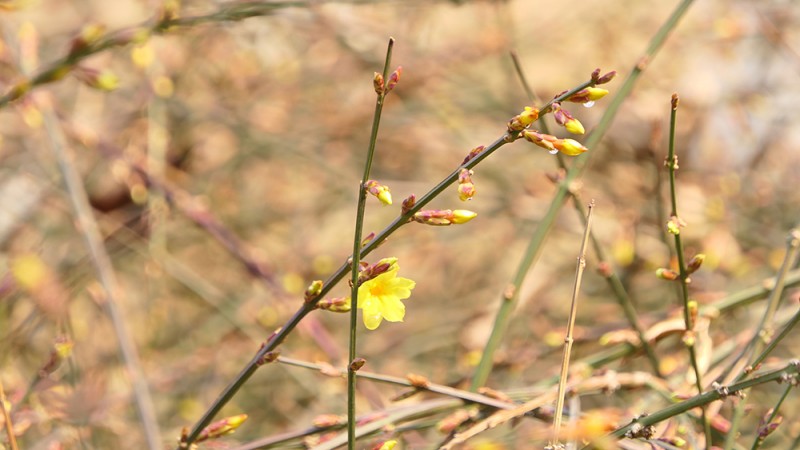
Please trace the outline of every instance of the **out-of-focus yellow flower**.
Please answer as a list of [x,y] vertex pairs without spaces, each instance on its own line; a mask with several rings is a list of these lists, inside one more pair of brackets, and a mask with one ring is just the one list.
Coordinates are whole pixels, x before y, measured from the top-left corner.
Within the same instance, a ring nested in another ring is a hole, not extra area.
[[393,450],[396,446],[398,441],[394,440],[388,440],[383,443],[378,449],[379,450]]
[[409,298],[415,285],[414,281],[406,278],[396,277],[400,266],[394,265],[393,269],[363,283],[358,290],[358,308],[362,309],[364,323],[367,329],[372,330],[376,329],[384,319],[391,322],[402,322],[405,314],[405,306],[401,300]]

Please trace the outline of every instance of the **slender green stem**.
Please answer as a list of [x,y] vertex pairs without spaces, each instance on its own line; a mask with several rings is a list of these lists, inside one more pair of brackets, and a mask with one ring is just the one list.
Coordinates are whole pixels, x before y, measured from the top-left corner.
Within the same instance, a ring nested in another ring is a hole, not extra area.
[[[564,182],[560,184],[546,213],[540,222],[532,237],[509,287],[504,290],[492,330],[473,378],[471,385],[473,391],[485,384],[492,367],[494,355],[503,337],[510,321],[511,312],[516,304],[517,294],[526,274],[537,259],[543,243],[554,223],[557,214],[566,200],[571,183],[580,176],[593,151],[576,158],[576,162],[567,173]],[[683,0],[652,38],[647,49],[624,82],[604,113],[598,124],[587,139],[584,145],[591,149],[600,141],[610,126],[623,102],[627,97],[641,74],[646,68],[646,62],[652,60],[676,25],[694,0]]]
[[[782,297],[786,275],[796,260],[800,246],[800,229],[796,228],[789,233],[787,241],[787,248],[782,265],[777,275],[775,285],[770,294],[767,304],[767,308],[752,336],[748,343],[725,373],[729,373],[735,363],[751,351],[750,362],[743,372],[737,376],[736,381],[746,378],[750,371],[757,366],[788,332],[796,322],[796,317],[789,322],[781,334],[764,349],[765,341],[770,333],[774,316]],[[743,398],[736,405],[730,431],[726,438],[724,448],[727,450],[733,448],[734,440],[731,436],[735,436],[738,432],[741,420],[746,411],[747,398]]]
[[[784,391],[775,406],[773,407],[769,417],[764,420],[761,426],[766,427],[773,423],[783,402],[784,402],[793,387],[790,383],[784,389]],[[751,447],[751,450],[756,450],[762,445],[764,440],[768,437],[770,433],[767,429],[760,429]]]
[[[348,434],[348,449],[352,450],[355,448],[356,432],[356,372],[359,368],[354,363],[356,355],[358,308],[358,278],[360,266],[360,251],[362,239],[363,225],[367,193],[365,185],[370,176],[382,111],[387,92],[384,88],[376,91],[377,95],[368,151],[363,176],[359,184],[358,201],[354,234],[351,270],[351,305],[349,331],[349,355],[347,375],[348,396],[347,400]],[[388,80],[388,75],[394,43],[394,38],[390,38],[388,44],[383,72],[383,80]]]
[[[307,314],[314,310],[319,300],[325,297],[351,270],[350,256],[323,284],[322,290],[314,297],[302,305],[287,322],[268,339],[240,372],[223,390],[192,428],[182,445],[187,446],[194,442],[205,427],[209,425],[218,412],[226,405],[264,362],[267,355],[272,354]],[[367,245],[361,248],[359,254],[362,259],[376,249],[392,234],[404,225],[408,224],[414,214],[419,211],[456,181],[462,168],[471,169],[504,145],[514,141],[520,135],[507,133],[500,137],[473,158],[458,167],[429,191],[417,200],[414,205],[379,232]],[[586,82],[551,101],[541,108],[543,112],[556,101],[561,101],[586,87],[590,86],[593,82]]]
[[694,408],[703,407],[715,401],[723,399],[727,396],[735,394],[751,387],[771,382],[781,382],[796,379],[800,366],[796,363],[789,363],[783,368],[758,375],[750,379],[739,382],[723,388],[708,391],[684,401],[669,406],[659,411],[634,419],[631,423],[612,432],[610,436],[618,439],[627,436],[635,437],[636,430],[640,430],[689,411]]
[[[669,143],[669,151],[667,162],[669,173],[670,196],[671,202],[671,225],[670,232],[674,235],[675,247],[679,269],[680,292],[683,308],[683,314],[686,333],[683,340],[689,352],[689,358],[695,377],[695,383],[698,393],[702,394],[703,390],[702,374],[697,359],[694,332],[694,318],[691,311],[688,289],[689,275],[686,265],[684,252],[681,240],[680,223],[677,206],[676,181],[676,173],[678,169],[678,161],[675,152],[675,131],[678,105],[679,101],[677,94],[673,94],[671,104]],[[706,441],[706,449],[712,445],[712,438],[710,425],[705,407],[701,408],[703,425]],[[695,304],[694,309],[698,309]]]
[[[644,329],[640,323],[632,301],[621,281],[613,270],[607,269],[602,269],[603,275],[615,296],[615,298],[622,309],[631,327],[635,330],[655,374],[662,377],[655,351],[646,338]],[[516,52],[511,51],[511,56],[516,72],[530,101],[537,101],[537,97],[529,85]],[[590,233],[590,238],[599,261],[609,263],[602,246],[594,233]],[[586,224],[587,213],[577,193],[571,192],[574,200],[574,205],[579,216]],[[566,172],[568,169],[563,154],[556,154],[559,167]],[[547,122],[543,120],[538,122],[542,132],[549,134]]]
[[564,351],[558,388],[558,393],[553,424],[551,448],[556,448],[559,443],[559,435],[563,411],[564,402],[566,394],[566,386],[568,375],[568,371],[573,341],[574,327],[575,319],[577,315],[577,302],[583,274],[586,264],[585,255],[591,229],[591,221],[594,202],[589,204],[584,233],[577,265],[567,329],[564,346]]

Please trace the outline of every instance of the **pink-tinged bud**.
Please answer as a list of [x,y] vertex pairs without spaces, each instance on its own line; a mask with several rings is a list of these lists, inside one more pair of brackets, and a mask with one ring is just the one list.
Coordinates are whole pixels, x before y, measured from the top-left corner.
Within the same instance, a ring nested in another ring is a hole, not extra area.
[[611,71],[598,78],[595,84],[600,85],[605,84],[609,82],[616,76],[617,72],[615,71]]
[[602,98],[610,92],[608,90],[600,88],[589,87],[579,91],[574,94],[566,100],[573,103],[579,103],[584,104],[589,102],[593,102]]
[[471,150],[470,152],[465,158],[462,162],[462,166],[468,162],[483,151],[486,147],[482,145]]
[[686,347],[693,347],[696,343],[696,336],[695,332],[691,330],[686,330],[688,331],[685,331],[682,337],[682,341]]
[[375,91],[379,95],[383,93],[384,87],[384,80],[383,75],[377,72],[374,73],[373,83]]
[[77,67],[73,70],[73,74],[83,83],[90,87],[104,91],[114,91],[119,85],[119,78],[108,70],[100,71],[93,69],[82,67]]
[[39,375],[41,378],[45,378],[59,368],[63,360],[67,358],[71,355],[74,343],[66,337],[62,336],[56,337],[56,339],[48,359],[39,370]]
[[398,68],[391,74],[387,83],[385,92],[387,93],[391,91],[397,84],[399,80],[402,73],[402,66],[398,66]]
[[701,267],[703,263],[705,258],[705,254],[697,254],[690,260],[687,266],[687,273],[691,274],[697,271]]
[[473,174],[473,170],[464,169],[462,168],[459,174],[458,181],[458,191],[459,199],[463,201],[470,200],[474,195],[476,191],[474,184],[471,179],[471,175]]
[[352,309],[351,304],[351,299],[348,297],[338,297],[334,298],[328,298],[320,300],[317,304],[316,307],[322,310],[339,313],[349,312]]
[[241,415],[232,416],[213,423],[202,430],[195,442],[201,442],[210,439],[215,439],[232,433],[247,420],[248,416],[247,414],[239,414]]
[[596,83],[598,81],[600,74],[600,68],[596,68],[591,74],[590,79],[591,77],[592,82]]
[[578,142],[572,139],[558,139],[552,143],[555,148],[560,152],[566,155],[571,156],[577,156],[589,150],[584,146]]
[[322,290],[323,286],[323,282],[320,280],[313,280],[309,285],[306,290],[304,294],[305,301],[308,302],[315,298]]
[[368,180],[364,185],[368,192],[377,198],[382,204],[387,205],[392,205],[392,200],[391,195],[388,187],[380,184],[374,180]]
[[512,118],[508,123],[508,130],[512,132],[517,132],[521,131],[526,128],[531,124],[538,119],[540,110],[530,107],[525,107],[523,111],[518,115]]
[[84,50],[100,40],[106,30],[105,26],[97,24],[90,24],[83,27],[78,35],[71,41],[69,54],[74,55]]
[[351,371],[357,371],[365,365],[366,361],[364,358],[356,358],[351,362],[349,367]]
[[783,420],[783,416],[776,416],[770,420],[774,413],[774,409],[770,408],[762,417],[759,424],[758,431],[758,435],[760,439],[764,439],[776,430]]
[[566,110],[562,109],[559,103],[553,103],[553,114],[554,118],[558,124],[564,126],[567,130],[569,132],[573,134],[584,134],[585,132],[584,128],[580,122],[576,119]]
[[361,246],[362,248],[368,245],[375,237],[375,232],[370,232],[367,236],[363,238],[361,242]]
[[403,200],[402,204],[401,209],[402,214],[405,214],[414,207],[416,202],[416,198],[414,194],[410,194],[407,198]]
[[477,214],[473,212],[465,210],[424,210],[416,213],[413,217],[414,221],[428,225],[437,226],[448,226],[454,224],[463,224],[473,219]]
[[677,93],[673,93],[671,97],[671,107],[674,111],[675,110],[678,108],[679,104],[679,97]]
[[388,257],[380,260],[376,263],[372,265],[368,265],[359,272],[358,279],[359,285],[384,273],[397,269],[397,264],[398,258],[394,257]]
[[660,268],[656,270],[656,276],[661,279],[669,281],[673,281],[679,279],[679,274],[673,270],[664,268]]
[[523,137],[527,140],[541,147],[546,149],[552,153],[555,153],[557,150],[552,143],[558,139],[554,136],[534,131],[529,131],[527,130],[523,132]]

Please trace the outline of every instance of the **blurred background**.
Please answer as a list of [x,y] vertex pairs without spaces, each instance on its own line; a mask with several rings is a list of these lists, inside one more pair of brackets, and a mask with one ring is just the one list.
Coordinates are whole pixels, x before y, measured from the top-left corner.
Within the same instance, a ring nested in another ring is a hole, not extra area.
[[[100,285],[74,214],[39,106],[45,101],[58,116],[74,164],[85,184],[121,289],[118,302],[139,352],[166,444],[173,445],[182,426],[191,426],[255,352],[260,344],[298,309],[308,282],[326,278],[350,255],[358,182],[362,172],[374,106],[373,72],[381,70],[389,36],[396,38],[393,65],[403,65],[401,82],[386,100],[372,176],[391,188],[395,206],[368,203],[365,233],[379,231],[399,214],[400,201],[412,193],[421,196],[459,165],[469,150],[500,138],[509,119],[530,104],[509,57],[514,50],[540,103],[588,79],[594,68],[620,73],[606,88],[612,93],[591,108],[565,104],[590,132],[676,2],[411,1],[315,2],[247,20],[175,28],[142,44],[110,49],[81,62],[82,68],[111,71],[120,79],[118,89],[104,93],[69,75],[0,110],[0,269],[0,378],[12,404],[26,394],[60,336],[73,343],[70,359],[28,394],[15,420],[24,448],[141,448],[145,445],[112,325],[104,311]],[[647,326],[679,311],[674,287],[654,277],[655,269],[671,265],[663,222],[668,206],[665,166],[671,94],[680,94],[676,143],[680,162],[678,200],[687,254],[706,253],[705,266],[693,276],[692,295],[703,305],[761,283],[781,266],[788,231],[798,223],[800,121],[795,111],[800,101],[800,12],[795,1],[696,1],[636,84],[604,139],[594,149],[578,195],[596,201],[594,229]],[[412,224],[401,229],[367,260],[396,255],[402,276],[417,281],[403,324],[385,323],[373,333],[361,327],[359,347],[370,371],[399,376],[417,372],[438,383],[465,387],[490,332],[501,297],[556,189],[547,175],[558,171],[554,155],[520,140],[502,148],[475,169],[476,197],[465,205],[452,188],[430,206],[469,209],[479,216],[467,225],[438,228]],[[557,373],[583,222],[567,204],[527,280],[488,385],[499,390],[522,388]],[[67,53],[73,38],[89,23],[116,30],[140,24],[161,10],[158,1],[41,0],[12,3],[1,14],[0,80],[4,89]],[[316,415],[345,413],[346,383],[309,370],[275,364],[262,368],[219,416],[248,413],[250,421],[220,447],[309,426]],[[590,252],[578,317],[576,358],[598,351],[603,333],[629,328]],[[343,366],[347,356],[347,316],[315,311],[281,347],[282,356]],[[756,304],[711,321],[710,337],[715,346],[749,334],[763,310]],[[530,439],[547,425],[527,420],[517,429],[505,427],[475,441],[474,448],[530,448]],[[401,388],[363,381],[359,413],[386,407]],[[643,406],[625,392],[588,401],[621,411],[623,422],[658,405]],[[760,387],[747,436],[778,395],[779,386]],[[673,374],[687,370],[678,339],[658,345]],[[800,432],[800,422],[787,420],[766,445],[785,449]],[[224,2],[183,1],[179,16],[211,14]],[[425,431],[409,438],[408,448],[429,448],[444,437]],[[614,370],[650,370],[642,357],[611,363]],[[169,189],[152,189],[129,162],[136,161]],[[789,289],[778,317],[796,312],[797,292]],[[798,354],[798,339],[789,339],[774,355],[783,359]],[[210,224],[236,251],[232,252],[198,223]],[[799,405],[791,396],[781,411],[789,418]],[[348,295],[345,283],[332,293]]]

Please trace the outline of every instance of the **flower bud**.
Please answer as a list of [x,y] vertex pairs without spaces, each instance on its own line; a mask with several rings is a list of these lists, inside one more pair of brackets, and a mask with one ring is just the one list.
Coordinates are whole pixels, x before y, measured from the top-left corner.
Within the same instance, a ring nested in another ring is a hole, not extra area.
[[656,276],[661,279],[669,281],[673,281],[679,279],[679,274],[673,270],[664,268],[660,268],[656,270]]
[[410,209],[414,207],[416,202],[416,198],[414,194],[412,194],[405,198],[402,203],[401,210],[402,214],[406,214]]
[[351,299],[347,297],[337,297],[335,298],[328,298],[320,300],[316,305],[318,309],[339,313],[349,312],[352,309],[351,304]]
[[100,40],[106,30],[105,26],[98,24],[88,24],[83,27],[78,35],[71,41],[69,54],[74,55],[84,50]]
[[385,205],[392,205],[392,200],[391,195],[388,187],[380,184],[374,180],[368,180],[364,185],[368,192],[377,198],[382,203]]
[[574,94],[566,100],[573,103],[580,103],[584,104],[589,102],[593,102],[602,98],[610,92],[608,90],[600,88],[589,87],[579,91]]
[[554,136],[545,134],[534,131],[527,131],[527,130],[523,132],[523,137],[527,140],[553,153],[557,151],[552,142],[553,141],[558,139]]
[[355,358],[350,364],[349,368],[353,371],[357,371],[365,365],[366,361],[364,358]]
[[398,68],[390,75],[386,86],[385,93],[390,92],[397,84],[402,73],[402,66],[398,66]]
[[465,158],[462,162],[462,166],[468,162],[480,153],[485,149],[485,146],[481,145],[471,150],[470,152]]
[[438,226],[446,226],[454,224],[463,224],[473,219],[477,214],[471,211],[465,210],[425,210],[417,212],[413,217],[413,220],[427,225]]
[[585,130],[581,123],[576,119],[567,111],[561,108],[560,103],[553,103],[553,112],[554,118],[558,124],[564,126],[567,131],[573,134],[584,134]]
[[93,69],[82,67],[76,67],[73,73],[83,83],[90,87],[104,91],[114,91],[119,85],[119,78],[111,72],[106,70],[100,71]]
[[305,291],[304,297],[306,302],[310,301],[318,295],[322,290],[323,286],[323,282],[320,280],[313,280],[310,284]]
[[552,144],[558,151],[569,156],[576,156],[589,150],[584,146],[578,142],[572,139],[559,139],[552,143]]
[[248,416],[247,414],[239,414],[241,415],[232,416],[213,423],[203,429],[199,435],[195,442],[201,442],[210,439],[218,438],[232,433],[247,420]]
[[374,89],[377,94],[382,94],[384,89],[384,80],[383,75],[377,72],[374,72],[374,76],[373,81]]
[[616,76],[617,72],[615,71],[611,71],[598,78],[596,82],[597,85],[605,84],[609,82]]
[[522,131],[539,118],[539,110],[535,108],[531,107],[525,107],[523,111],[518,115],[514,117],[509,121],[508,126],[508,130],[512,132]]
[[680,228],[684,227],[687,224],[683,220],[673,215],[667,223],[667,231],[671,234],[676,235],[680,235]]
[[691,274],[697,271],[701,267],[703,263],[705,258],[705,254],[696,254],[689,262],[687,266],[687,273]]
[[459,174],[458,181],[458,191],[459,199],[463,201],[470,200],[474,195],[476,191],[474,184],[471,179],[471,175],[474,174],[472,170],[462,168]]

